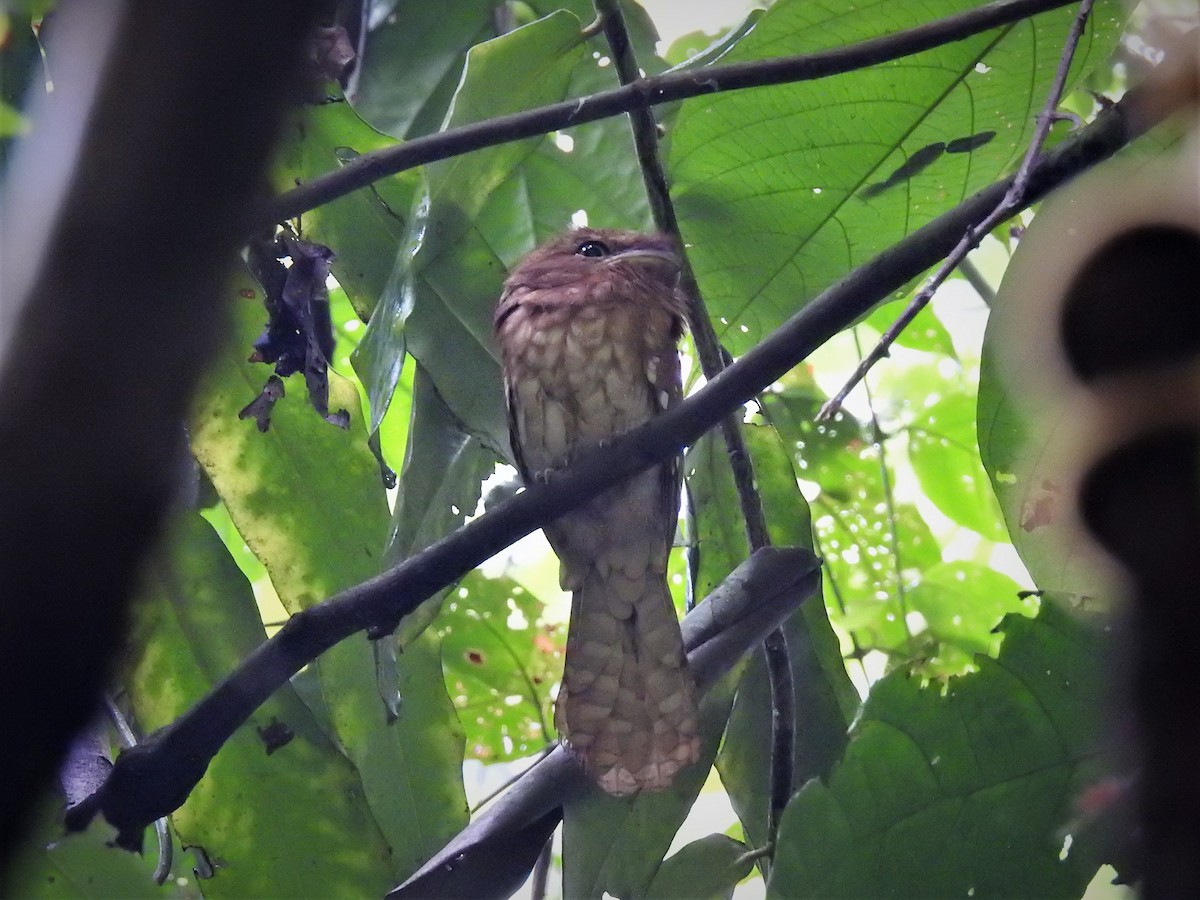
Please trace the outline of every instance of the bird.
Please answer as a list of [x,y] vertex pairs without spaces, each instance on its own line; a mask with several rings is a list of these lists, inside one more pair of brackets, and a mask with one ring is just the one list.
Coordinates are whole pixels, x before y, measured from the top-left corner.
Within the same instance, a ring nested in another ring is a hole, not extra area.
[[[678,343],[683,335],[687,302],[679,286],[680,261],[674,242],[667,236],[612,229],[574,228],[530,252],[510,272],[495,310],[494,327],[500,351],[513,457],[525,482],[549,481],[580,455],[664,412],[683,397]],[[619,796],[668,788],[679,771],[697,761],[700,749],[698,706],[667,578],[668,557],[676,530],[681,488],[681,459],[676,456],[615,486],[543,527],[560,563],[560,586],[572,595],[563,677],[555,707],[555,725],[563,742],[605,792]]]

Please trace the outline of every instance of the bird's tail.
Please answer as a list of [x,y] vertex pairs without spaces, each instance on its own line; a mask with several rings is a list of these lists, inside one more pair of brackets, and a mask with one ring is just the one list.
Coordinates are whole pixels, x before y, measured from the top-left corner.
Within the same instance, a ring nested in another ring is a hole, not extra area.
[[615,566],[589,566],[573,592],[565,674],[556,707],[556,725],[564,740],[582,759],[588,771],[608,793],[619,795],[666,788],[680,769],[695,762],[699,756],[698,715],[694,684],[687,668],[678,621],[664,574],[646,566],[633,578]]

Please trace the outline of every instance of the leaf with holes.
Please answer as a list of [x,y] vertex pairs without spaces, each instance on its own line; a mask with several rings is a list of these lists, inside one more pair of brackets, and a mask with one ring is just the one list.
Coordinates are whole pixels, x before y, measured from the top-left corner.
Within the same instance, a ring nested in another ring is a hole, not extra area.
[[941,560],[941,550],[916,506],[896,501],[892,491],[892,474],[865,425],[843,411],[824,424],[813,421],[825,398],[812,386],[798,385],[764,398],[766,413],[794,453],[798,475],[821,488],[811,504],[818,552],[825,560],[825,593],[835,623],[858,639],[859,646],[905,655],[910,651],[902,590],[919,572]]
[[[1034,113],[1043,103],[1076,9],[1067,7],[885,64],[811,82],[705,96],[685,101],[674,124],[669,159],[673,196],[696,274],[722,339],[734,354],[743,353],[825,287],[907,234],[1012,169],[1032,134]],[[973,0],[911,0],[905,3],[883,2],[779,0],[721,60],[722,64],[823,50],[909,28],[979,5]],[[1071,68],[1073,82],[1114,47],[1124,13],[1118,0],[1100,0]]]
[[443,606],[435,627],[442,639],[442,657],[447,686],[464,728],[468,755],[486,762],[530,756],[555,739],[550,688],[560,680],[566,629],[541,621],[542,604],[521,585],[507,578],[489,579],[474,571],[453,591]]

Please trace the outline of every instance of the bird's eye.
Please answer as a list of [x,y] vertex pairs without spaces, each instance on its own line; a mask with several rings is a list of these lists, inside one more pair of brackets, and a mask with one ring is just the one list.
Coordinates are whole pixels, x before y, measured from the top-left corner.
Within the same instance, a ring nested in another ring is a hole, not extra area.
[[587,241],[580,244],[576,250],[576,254],[581,256],[595,258],[603,257],[609,255],[610,251],[607,245],[599,241]]

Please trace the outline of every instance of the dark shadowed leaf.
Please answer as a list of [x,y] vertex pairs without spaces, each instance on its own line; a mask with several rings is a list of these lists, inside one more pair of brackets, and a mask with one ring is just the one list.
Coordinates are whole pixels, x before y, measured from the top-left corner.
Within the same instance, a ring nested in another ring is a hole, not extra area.
[[[17,847],[5,875],[5,896],[42,900],[104,900],[115,897],[166,900],[191,900],[201,897],[195,879],[179,853],[173,872],[188,883],[180,886],[172,880],[161,888],[153,882],[153,872],[156,862],[154,852],[139,855],[113,846],[117,831],[98,818],[84,832],[65,834],[61,815],[61,798],[55,797],[38,809],[22,844]],[[147,846],[153,846],[153,838],[148,831]]]
[[[405,453],[385,556],[387,565],[395,565],[453,531],[475,513],[483,480],[493,472],[497,456],[478,440],[468,435],[438,393],[423,366],[418,363],[414,374],[408,446]],[[437,613],[443,591],[405,618],[400,641],[406,643],[422,631]]]
[[468,0],[456,3],[452,15],[440,4],[394,3],[390,12],[370,16],[358,66],[347,88],[348,100],[363,118],[382,131],[399,138],[412,138],[439,130],[461,76],[467,48],[496,36],[496,4],[490,0]]
[[1084,835],[1066,841],[1074,796],[1096,759],[1097,712],[1101,707],[1100,667],[1105,645],[1099,631],[1046,602],[1036,620],[1012,615],[1004,623],[1005,642],[998,658],[978,657],[979,671],[951,680],[945,690],[937,683],[922,687],[918,680],[897,670],[876,684],[857,721],[845,756],[827,783],[812,781],[791,801],[783,819],[769,897],[1079,897],[1095,872],[1098,862]]

